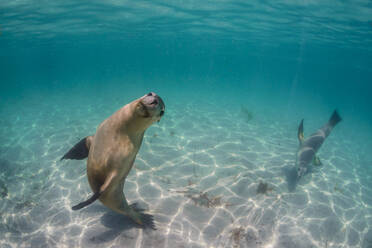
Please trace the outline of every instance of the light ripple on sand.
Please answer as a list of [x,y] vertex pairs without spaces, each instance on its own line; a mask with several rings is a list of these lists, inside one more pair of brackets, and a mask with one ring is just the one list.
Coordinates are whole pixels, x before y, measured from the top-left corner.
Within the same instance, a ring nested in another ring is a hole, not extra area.
[[[155,231],[138,229],[127,217],[112,212],[97,202],[78,212],[71,211],[71,206],[86,198],[91,194],[85,173],[85,161],[59,161],[60,156],[80,138],[93,132],[102,116],[94,115],[92,111],[75,110],[43,105],[45,109],[55,115],[45,115],[42,107],[37,113],[27,110],[23,116],[11,115],[0,129],[2,140],[0,148],[1,178],[6,184],[10,193],[0,202],[0,247],[87,247],[252,247],[369,247],[372,235],[372,202],[371,177],[358,163],[364,163],[343,148],[349,142],[343,142],[332,135],[320,153],[324,166],[311,174],[299,184],[294,192],[289,192],[284,169],[293,166],[295,151],[297,147],[296,131],[292,123],[267,120],[255,112],[256,118],[250,121],[227,109],[217,112],[212,104],[199,108],[190,103],[169,107],[169,112],[159,124],[150,128],[146,134],[143,145],[126,183],[125,192],[129,202],[137,202],[153,214],[159,230]],[[257,194],[256,190],[260,181],[268,182],[272,190],[264,194]],[[97,103],[96,109],[104,109],[102,103]]]

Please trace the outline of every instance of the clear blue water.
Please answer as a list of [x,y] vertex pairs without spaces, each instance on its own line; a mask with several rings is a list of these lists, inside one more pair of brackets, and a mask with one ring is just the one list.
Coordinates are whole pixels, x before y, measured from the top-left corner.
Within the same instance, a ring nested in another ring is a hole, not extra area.
[[[0,247],[287,247],[372,247],[372,117],[370,109],[372,105],[372,3],[368,1],[235,1],[37,1],[0,1]],[[154,91],[162,97],[166,105],[166,113],[162,121],[148,129],[133,169],[127,179],[124,190],[129,203],[137,202],[154,215],[157,231],[142,230],[129,219],[116,214],[98,202],[78,212],[71,210],[71,206],[87,198],[91,193],[86,177],[84,161],[59,161],[60,157],[81,138],[94,133],[97,126],[119,108],[150,91]],[[305,176],[293,189],[290,174],[295,165],[295,155],[298,147],[297,128],[301,119],[305,118],[305,138],[326,122],[335,108],[344,119],[326,140],[318,153],[323,165]],[[265,194],[256,194],[260,182],[267,182],[270,190]]]

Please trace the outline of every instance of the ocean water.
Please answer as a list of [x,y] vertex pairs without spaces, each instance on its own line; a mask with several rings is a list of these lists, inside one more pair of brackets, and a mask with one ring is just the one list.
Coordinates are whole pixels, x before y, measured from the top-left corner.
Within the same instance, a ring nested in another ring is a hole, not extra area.
[[[276,1],[144,1],[36,1],[31,0],[3,1],[0,7],[0,247],[242,247],[265,248],[311,248],[372,247],[372,84],[372,3],[367,0],[347,1],[286,0]],[[86,199],[92,194],[86,177],[86,160],[60,160],[64,153],[85,136],[94,134],[98,125],[119,108],[151,91],[156,92],[164,101],[166,106],[164,118],[146,131],[142,146],[124,186],[124,192],[129,203],[137,203],[154,217],[157,230],[143,229],[127,218],[105,207],[98,201],[78,211],[70,210],[72,206]],[[304,119],[305,138],[327,122],[335,108],[343,119],[335,128],[317,153],[323,165],[319,167],[311,166],[313,170],[298,181],[294,180],[296,153],[298,148],[297,131],[300,120]],[[265,193],[258,190],[263,185],[267,185]]]

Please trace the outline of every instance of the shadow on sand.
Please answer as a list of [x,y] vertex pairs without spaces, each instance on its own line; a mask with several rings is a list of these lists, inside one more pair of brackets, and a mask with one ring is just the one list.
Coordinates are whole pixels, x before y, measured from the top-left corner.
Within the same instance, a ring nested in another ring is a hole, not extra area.
[[113,240],[120,235],[128,239],[133,239],[136,237],[131,237],[126,234],[126,231],[135,228],[142,229],[143,227],[137,224],[130,218],[118,213],[112,211],[102,206],[99,209],[99,211],[105,209],[106,212],[100,219],[101,224],[109,230],[101,232],[97,231],[97,233],[89,239],[89,242],[96,244],[102,244]]
[[[90,242],[98,244],[101,243],[105,243],[113,240],[122,233],[122,232],[132,228],[141,228],[141,227],[134,223],[131,219],[127,217],[111,211],[109,211],[101,217],[101,221],[102,225],[108,228],[109,230],[103,232],[94,236],[94,237],[90,238]],[[126,237],[129,238],[131,237]]]
[[286,178],[287,185],[288,187],[288,191],[291,192],[295,191],[297,184],[298,180],[297,179],[297,171],[295,167],[289,166],[282,169],[282,170]]
[[308,175],[317,171],[311,167],[309,167],[307,171],[301,179],[300,177],[300,180],[297,178],[297,171],[296,167],[288,166],[282,169],[282,170],[286,178],[288,189],[289,192],[294,192],[299,182],[299,181],[301,181],[301,185],[304,184],[308,183],[311,178],[307,178],[311,175]]

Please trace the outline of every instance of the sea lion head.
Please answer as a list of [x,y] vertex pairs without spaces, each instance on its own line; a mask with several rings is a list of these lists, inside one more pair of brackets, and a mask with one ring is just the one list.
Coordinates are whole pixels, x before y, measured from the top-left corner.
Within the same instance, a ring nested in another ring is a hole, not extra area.
[[160,121],[165,112],[165,105],[162,99],[155,93],[154,92],[150,92],[142,97],[138,99],[137,98],[135,109],[136,115],[140,122],[144,124],[146,128],[152,124],[152,123]]

